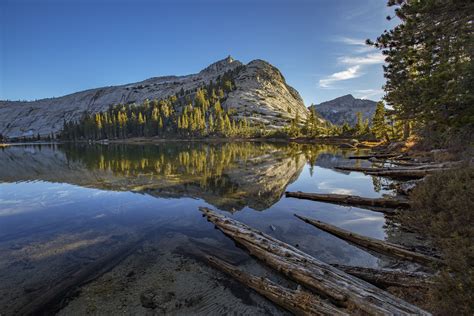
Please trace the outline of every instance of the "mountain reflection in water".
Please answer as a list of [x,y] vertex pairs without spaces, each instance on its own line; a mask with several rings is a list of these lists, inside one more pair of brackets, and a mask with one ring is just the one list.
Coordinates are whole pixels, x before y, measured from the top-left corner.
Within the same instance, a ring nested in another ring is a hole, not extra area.
[[[264,210],[279,200],[287,185],[291,183],[298,177],[306,162],[314,166],[319,156],[339,153],[333,146],[312,146],[297,144],[239,143],[210,144],[202,143],[167,143],[155,145],[95,145],[31,146],[26,148],[14,146],[4,149],[0,157],[0,164],[4,167],[0,171],[0,180],[11,182],[35,180],[66,183],[103,190],[126,191],[145,193],[157,197],[187,197],[200,198],[223,210],[232,211],[239,210],[247,206],[257,210]],[[322,163],[327,165],[327,160]]]
[[[220,314],[228,312],[247,314],[285,313],[246,288],[232,286],[211,268],[194,258],[197,248],[239,263],[241,267],[268,274],[257,262],[201,217],[197,206],[212,207],[288,243],[299,246],[302,250],[326,262],[367,266],[386,265],[390,263],[300,221],[292,215],[296,212],[375,238],[387,238],[383,214],[361,209],[281,197],[285,190],[330,193],[346,193],[374,197],[388,191],[380,190],[379,182],[360,173],[337,172],[332,168],[338,164],[370,164],[344,158],[353,152],[330,146],[255,142],[217,143],[177,142],[148,145],[98,145],[76,144],[7,147],[0,150],[0,290],[0,311],[8,316],[18,314],[27,303],[35,302],[43,293],[89,267],[98,273],[90,284],[82,286],[80,294],[62,302],[60,314],[112,314],[123,312],[142,315],[150,310],[143,298],[151,292],[164,313],[187,314]],[[112,258],[115,253],[126,254],[124,261]],[[108,273],[101,272],[102,267],[111,267]]]

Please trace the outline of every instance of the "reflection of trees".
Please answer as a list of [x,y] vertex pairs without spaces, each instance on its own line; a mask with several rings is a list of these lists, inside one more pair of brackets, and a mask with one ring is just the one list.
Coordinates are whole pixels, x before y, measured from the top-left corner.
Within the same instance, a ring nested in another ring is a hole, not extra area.
[[113,144],[107,146],[96,144],[65,144],[58,147],[43,146],[40,150],[37,146],[9,148],[0,153],[0,180],[9,181],[40,180],[55,182],[62,182],[108,190],[143,192],[159,197],[192,197],[201,198],[222,209],[238,209],[247,206],[257,209],[264,209],[279,200],[287,185],[295,180],[307,162],[311,168],[317,165],[324,168],[331,168],[340,163],[347,153],[333,146],[309,144],[254,142],[214,143],[191,142],[168,142],[152,145],[135,145]]
[[293,143],[289,144],[257,143],[242,142],[238,143],[210,144],[200,143],[159,144],[155,146],[130,145],[111,145],[107,146],[93,145],[65,146],[64,150],[69,162],[81,162],[90,170],[110,171],[115,175],[161,177],[188,176],[201,178],[203,186],[210,178],[217,182],[216,178],[222,176],[225,169],[235,167],[239,164],[252,163],[256,158],[275,153],[279,154],[275,157],[267,157],[272,160],[279,157],[291,158],[298,165],[303,158],[313,167],[316,163],[317,157],[322,153],[336,153],[337,149],[332,146],[299,144]]
[[[223,208],[224,204],[233,206],[225,207],[239,209],[249,204],[258,209],[264,209],[277,201],[288,184],[295,180],[305,163],[309,163],[311,167],[315,165],[320,154],[337,153],[338,149],[332,146],[289,143],[239,142],[237,143],[162,143],[155,145],[125,145],[115,144],[107,146],[97,145],[75,145],[62,147],[70,164],[77,163],[85,166],[90,171],[99,171],[103,175],[110,174],[118,179],[122,178],[120,186],[146,192],[152,195],[169,196],[186,195],[200,197],[207,196],[206,200],[212,200]],[[108,180],[102,184],[113,189],[114,185]]]
[[134,146],[120,145],[102,146],[98,145],[88,146],[72,146],[65,148],[68,161],[81,162],[90,170],[110,171],[115,175],[161,177],[199,177],[204,186],[209,180],[222,176],[225,169],[235,167],[237,163],[244,163],[253,157],[260,156],[276,150],[275,146],[268,144],[232,143],[213,145],[200,143],[196,144],[167,144],[152,146]]
[[154,145],[111,145],[107,146],[97,145],[73,145],[63,147],[69,165],[84,165],[88,171],[96,175],[102,186],[112,189],[118,188],[144,192],[154,196],[170,197],[189,196],[201,198],[223,209],[240,209],[246,206],[250,206],[256,209],[265,209],[277,201],[288,184],[295,180],[305,163],[302,146],[277,143],[262,143],[240,142],[236,143],[169,143]]

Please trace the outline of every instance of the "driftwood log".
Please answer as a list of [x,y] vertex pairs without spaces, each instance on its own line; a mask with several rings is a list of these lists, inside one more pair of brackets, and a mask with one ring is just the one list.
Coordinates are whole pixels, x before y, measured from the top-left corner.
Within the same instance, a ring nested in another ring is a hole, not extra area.
[[427,163],[420,162],[414,161],[400,160],[386,159],[374,158],[370,158],[369,161],[375,163],[385,163],[403,166],[415,166],[426,165]]
[[[409,208],[410,206],[409,201],[405,200],[389,198],[368,198],[357,196],[352,195],[334,194],[320,194],[316,193],[294,192],[285,192],[285,196],[288,197],[303,199],[340,204],[353,205],[362,205],[378,207],[393,208]],[[392,214],[395,211],[391,211]]]
[[369,237],[363,236],[337,227],[323,222],[295,214],[296,217],[318,228],[349,242],[373,251],[394,257],[396,257],[423,264],[427,264],[442,263],[440,259],[423,254],[414,252],[402,246]]
[[432,170],[440,169],[448,167],[447,166],[443,164],[439,164],[435,165],[433,164],[429,164],[431,165],[421,165],[409,167],[408,166],[404,167],[360,167],[342,166],[338,166],[334,169],[346,171],[367,172],[371,172],[394,171],[404,171],[421,170],[434,169]]
[[454,166],[462,164],[462,161],[446,162],[437,163],[433,162],[410,161],[406,160],[381,159],[380,159],[373,158],[368,160],[371,162],[376,163],[383,163],[397,165],[403,167],[423,167],[427,168],[434,167],[454,167]]
[[446,170],[450,170],[452,168],[432,168],[434,169],[429,169],[415,170],[411,169],[407,170],[408,169],[400,170],[390,170],[382,171],[366,172],[367,175],[379,176],[395,178],[416,179],[422,178],[430,174],[437,172]]
[[208,256],[207,260],[210,265],[227,274],[234,278],[243,284],[254,290],[276,304],[297,315],[350,315],[341,309],[322,299],[313,293],[303,290],[293,290],[279,285],[266,278],[255,276],[240,270],[235,266],[212,256]]
[[379,287],[386,288],[391,286],[413,288],[428,288],[434,284],[431,280],[432,275],[426,273],[416,272],[411,272],[389,269],[379,269],[333,264],[333,266],[347,273],[362,279]]
[[318,294],[328,299],[337,306],[345,308],[350,313],[354,313],[374,315],[384,315],[388,314],[405,315],[412,314],[429,315],[429,313],[386,292],[365,281],[357,278],[318,260],[294,247],[263,233],[253,229],[244,224],[215,212],[207,208],[201,207],[200,209],[208,220],[224,233],[249,251],[251,255],[255,256],[269,266]]
[[373,158],[378,159],[389,158],[393,158],[395,157],[400,158],[403,156],[400,154],[370,154],[368,155],[363,155],[349,156],[348,159],[369,159]]

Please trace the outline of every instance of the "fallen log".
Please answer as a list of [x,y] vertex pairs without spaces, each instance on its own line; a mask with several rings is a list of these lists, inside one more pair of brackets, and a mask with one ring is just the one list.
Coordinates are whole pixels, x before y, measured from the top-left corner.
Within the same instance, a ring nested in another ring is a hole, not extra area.
[[382,288],[386,288],[392,286],[414,288],[428,288],[435,283],[431,280],[432,275],[418,272],[411,272],[389,269],[379,269],[333,264],[333,266],[347,273],[357,277]]
[[340,238],[367,249],[380,253],[394,257],[396,257],[411,261],[417,262],[423,264],[438,264],[443,262],[440,259],[423,254],[414,252],[402,246],[388,242],[360,235],[337,227],[323,222],[305,217],[295,214],[296,217],[316,227]]
[[212,256],[208,256],[207,260],[210,265],[229,275],[257,292],[276,304],[297,315],[349,315],[348,313],[336,307],[330,303],[324,300],[312,293],[304,290],[293,290],[279,285],[266,278],[255,276],[240,270],[235,266]]
[[417,179],[422,178],[430,174],[441,171],[449,170],[452,168],[437,168],[433,169],[413,170],[390,170],[384,171],[366,172],[367,175],[388,177],[395,178]]
[[[367,198],[353,195],[335,194],[321,194],[315,193],[293,192],[285,192],[285,196],[288,197],[303,199],[340,204],[353,205],[362,205],[378,207],[393,208],[409,208],[410,204],[408,200],[395,199],[391,198]],[[390,212],[394,214],[394,211]]]
[[371,154],[367,155],[363,155],[349,156],[348,159],[369,159],[374,158],[378,159],[389,158],[400,157],[401,159],[402,155],[400,154]]
[[348,171],[365,172],[363,173],[372,172],[395,171],[401,171],[424,170],[433,170],[447,168],[446,165],[441,164],[438,164],[434,165],[421,165],[410,167],[361,167],[343,166],[339,166],[333,167],[338,170]]
[[318,294],[328,299],[337,306],[346,308],[349,313],[358,313],[374,315],[382,315],[389,314],[406,315],[410,314],[429,315],[429,313],[386,292],[366,282],[348,274],[320,261],[296,248],[259,231],[253,229],[244,224],[215,212],[207,208],[201,207],[200,209],[204,216],[225,234],[249,251],[251,255],[255,256],[269,266]]
[[368,160],[374,163],[385,163],[403,166],[418,166],[430,164],[431,163],[412,161],[405,160],[401,160],[383,159],[372,158]]

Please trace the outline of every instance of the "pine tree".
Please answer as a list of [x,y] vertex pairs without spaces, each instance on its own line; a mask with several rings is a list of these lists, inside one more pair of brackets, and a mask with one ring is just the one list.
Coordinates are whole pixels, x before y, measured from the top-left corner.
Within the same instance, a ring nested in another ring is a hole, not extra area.
[[365,128],[363,120],[362,113],[361,112],[357,112],[356,114],[357,120],[356,118],[356,123],[354,127],[356,135],[362,135],[364,132]]
[[210,114],[208,120],[208,125],[209,133],[211,133],[211,135],[214,131],[214,121],[213,116],[214,115]]
[[345,136],[346,135],[351,133],[351,128],[349,124],[348,125],[347,121],[344,121],[343,125],[342,126],[342,132]]
[[384,137],[385,137],[387,130],[387,125],[385,119],[385,108],[384,103],[381,101],[377,103],[375,112],[372,121],[372,132],[376,138],[380,139]]
[[399,120],[412,120],[417,124],[422,136],[429,136],[434,141],[434,132],[438,141],[442,140],[449,144],[449,138],[472,134],[474,111],[474,61],[472,57],[474,39],[473,24],[474,1],[451,0],[427,1],[389,0],[387,5],[395,7],[395,15],[400,20],[393,29],[385,31],[374,43],[367,41],[383,51],[387,64],[384,68],[386,100],[395,110]]

